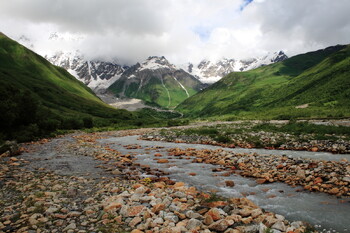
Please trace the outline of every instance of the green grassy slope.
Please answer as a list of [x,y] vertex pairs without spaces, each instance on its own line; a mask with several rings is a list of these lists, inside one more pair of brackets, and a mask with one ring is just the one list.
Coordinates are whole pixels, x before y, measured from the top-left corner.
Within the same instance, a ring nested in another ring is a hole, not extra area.
[[[295,56],[284,61],[245,72],[235,72],[228,75],[223,79],[186,100],[177,107],[177,110],[182,111],[186,115],[192,117],[220,117],[222,119],[248,118],[253,119],[259,118],[264,119],[286,119],[296,117],[335,117],[350,116],[350,46],[334,46],[326,49]],[[298,105],[308,104],[308,108],[296,108]]]
[[[108,88],[112,93],[119,97],[135,98],[144,100],[147,104],[165,108],[173,109],[184,100],[196,93],[201,89],[202,85],[198,80],[192,77],[183,71],[178,71],[174,72],[167,69],[152,70],[145,70],[133,73],[136,77],[129,79],[127,74],[123,76]],[[184,91],[184,87],[188,92]]]
[[[144,100],[148,104],[171,109],[176,107],[180,103],[188,97],[185,90],[181,86],[172,76],[168,75],[163,77],[163,84],[160,78],[156,77],[149,77],[147,82],[139,88],[141,84],[140,80],[135,80],[131,83],[127,83],[124,79],[120,79],[113,84],[109,89],[112,92],[119,97],[124,97],[135,98]],[[190,96],[196,93],[197,91],[195,88],[200,85],[198,83],[194,83],[194,85],[190,85],[182,84],[186,89]]]
[[52,65],[42,57],[0,33],[0,107],[1,111],[0,118],[0,138],[26,140],[31,139],[36,136],[44,135],[57,129],[71,129],[104,125],[134,119],[133,114],[124,110],[117,110],[110,107],[104,103],[88,88],[82,83],[76,79],[63,69]]

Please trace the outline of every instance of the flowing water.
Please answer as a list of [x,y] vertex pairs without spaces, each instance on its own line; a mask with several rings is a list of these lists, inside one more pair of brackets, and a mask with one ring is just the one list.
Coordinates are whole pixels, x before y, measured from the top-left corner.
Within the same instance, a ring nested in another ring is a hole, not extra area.
[[[169,177],[176,181],[182,181],[201,190],[209,192],[215,190],[221,195],[227,197],[241,197],[245,196],[254,202],[263,209],[283,215],[290,221],[306,221],[316,226],[318,230],[332,232],[350,232],[350,198],[344,198],[341,199],[333,196],[321,193],[312,193],[304,191],[300,192],[300,187],[291,187],[283,183],[257,184],[254,179],[242,177],[236,174],[226,177],[220,176],[220,174],[211,170],[220,166],[216,165],[197,163],[192,163],[191,160],[181,159],[172,156],[168,156],[166,150],[175,147],[183,149],[189,148],[202,149],[220,149],[242,153],[250,153],[284,155],[293,157],[308,158],[338,161],[344,158],[350,160],[350,154],[335,154],[320,152],[315,152],[279,150],[251,149],[236,148],[232,149],[215,146],[195,144],[173,143],[154,141],[137,140],[138,136],[128,136],[126,137],[120,137],[104,139],[100,140],[101,143],[107,144],[112,148],[124,153],[137,153],[137,162],[170,173]],[[161,153],[163,158],[167,158],[170,162],[166,164],[158,164],[154,157],[154,151],[145,150],[146,148],[157,147],[161,147],[156,153]],[[142,147],[139,149],[125,149],[122,145],[137,144]],[[226,187],[224,184],[227,179],[235,182],[234,187]],[[191,176],[187,173],[196,173],[196,176]]]

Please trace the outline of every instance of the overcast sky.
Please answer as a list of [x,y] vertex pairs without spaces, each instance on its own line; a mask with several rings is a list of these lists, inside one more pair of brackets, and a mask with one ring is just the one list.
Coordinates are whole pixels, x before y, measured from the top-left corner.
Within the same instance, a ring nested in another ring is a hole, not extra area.
[[34,50],[42,55],[61,50],[79,50],[89,58],[109,59],[116,58],[123,64],[131,64],[143,60],[152,55],[164,55],[172,62],[178,64],[190,61],[197,62],[202,59],[243,58],[262,55],[266,53],[282,50],[286,52],[289,56],[337,44],[350,44],[350,0],[344,0],[0,0],[0,31],[17,40],[23,35],[30,39]]

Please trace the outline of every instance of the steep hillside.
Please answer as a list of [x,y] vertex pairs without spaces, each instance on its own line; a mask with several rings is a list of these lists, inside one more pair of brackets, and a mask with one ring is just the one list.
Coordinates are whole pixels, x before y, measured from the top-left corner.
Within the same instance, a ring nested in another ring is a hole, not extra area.
[[44,57],[53,64],[61,67],[65,69],[75,77],[81,81],[89,87],[96,93],[104,92],[106,89],[120,77],[127,67],[123,67],[115,62],[110,62],[94,60],[92,61],[85,59],[83,55],[77,51],[75,52],[64,52],[60,51],[62,52],[58,52],[52,56],[46,56]]
[[175,107],[184,100],[197,92],[203,87],[202,83],[195,78],[193,76],[169,63],[164,57],[149,57],[147,60],[140,64],[139,63],[126,70],[123,74],[115,83],[110,86],[108,90],[115,94],[116,96],[121,98],[126,97],[141,99],[145,101],[149,104],[157,105],[162,107],[171,108]]
[[0,36],[0,107],[1,111],[0,118],[0,138],[16,138],[20,140],[25,140],[30,139],[34,136],[43,135],[56,129],[70,129],[86,127],[91,127],[95,125],[104,125],[125,120],[131,119],[135,116],[124,110],[117,110],[110,107],[99,99],[89,88],[69,74],[66,70],[52,65],[45,59],[12,40],[1,33]]
[[262,67],[251,71],[232,73],[213,85],[185,101],[177,107],[177,110],[182,111],[185,115],[193,117],[200,117],[220,116],[223,118],[271,118],[284,119],[294,117],[335,117],[350,116],[350,81],[349,77],[350,73],[350,46],[333,46],[325,49],[296,56],[281,62]]

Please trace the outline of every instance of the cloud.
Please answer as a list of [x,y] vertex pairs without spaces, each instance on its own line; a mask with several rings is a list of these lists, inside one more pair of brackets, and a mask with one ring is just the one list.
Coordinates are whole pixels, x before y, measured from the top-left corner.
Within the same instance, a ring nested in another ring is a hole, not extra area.
[[[110,59],[117,58],[121,63],[130,64],[141,61],[151,55],[164,55],[173,63],[197,62],[205,58],[210,59],[218,59],[223,57],[234,58],[243,58],[262,55],[270,51],[284,50],[290,55],[304,52],[340,43],[344,44],[349,43],[350,27],[347,9],[350,9],[350,0],[308,0],[306,4],[304,0],[176,0],[57,0],[50,1],[44,0],[12,0],[0,2],[0,30],[17,40],[22,34],[30,38],[35,50],[43,55],[59,50],[80,50],[89,58]],[[58,32],[58,38],[49,39],[52,32]]]

